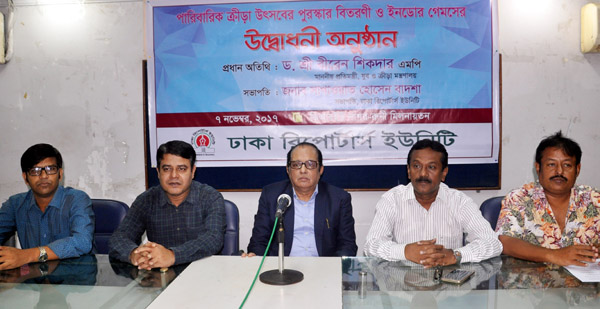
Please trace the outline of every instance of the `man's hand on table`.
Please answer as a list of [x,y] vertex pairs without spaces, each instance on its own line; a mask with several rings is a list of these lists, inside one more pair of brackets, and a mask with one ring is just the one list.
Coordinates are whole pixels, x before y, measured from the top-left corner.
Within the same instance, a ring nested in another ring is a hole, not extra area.
[[241,255],[242,258],[248,257],[252,257],[256,256],[256,254],[252,252],[248,252],[248,253],[243,252]]
[[574,265],[581,266],[587,266],[586,262],[595,262],[599,255],[598,250],[595,246],[583,245],[573,245],[564,248],[552,250],[549,251],[548,261],[554,264],[562,266]]
[[130,255],[130,259],[131,263],[141,269],[151,270],[153,268],[163,268],[172,266],[175,262],[175,257],[174,253],[170,250],[159,244],[153,242],[149,242],[144,244],[133,250]]
[[406,259],[416,263],[421,264],[426,268],[441,266],[451,265],[456,263],[456,258],[455,258],[452,250],[444,248],[443,245],[436,244],[436,238],[431,240],[424,240],[405,245],[405,255]]

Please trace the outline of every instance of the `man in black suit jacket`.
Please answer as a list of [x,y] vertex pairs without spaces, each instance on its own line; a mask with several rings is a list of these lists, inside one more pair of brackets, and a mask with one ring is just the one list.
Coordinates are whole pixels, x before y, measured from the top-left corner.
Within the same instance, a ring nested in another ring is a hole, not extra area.
[[[287,157],[287,172],[290,179],[265,186],[261,195],[247,254],[242,256],[264,255],[275,221],[275,215],[277,208],[277,200],[280,195],[285,193],[292,197],[292,203],[283,216],[285,232],[284,255],[289,256],[355,256],[357,251],[356,239],[350,194],[343,190],[319,180],[323,172],[322,155],[320,151],[313,143],[300,143],[289,150]],[[275,236],[269,249],[268,255],[278,255],[277,240]]]

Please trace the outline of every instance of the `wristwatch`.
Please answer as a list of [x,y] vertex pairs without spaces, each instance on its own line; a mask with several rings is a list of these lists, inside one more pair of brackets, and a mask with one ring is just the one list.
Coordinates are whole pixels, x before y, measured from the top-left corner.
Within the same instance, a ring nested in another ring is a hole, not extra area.
[[40,250],[40,254],[38,260],[38,262],[44,263],[45,262],[48,260],[48,255],[44,247],[42,246],[41,246],[37,248]]
[[48,266],[46,263],[41,263],[43,264],[39,264],[38,268],[42,277],[45,276],[49,275],[48,274],[49,267]]
[[454,256],[456,260],[456,264],[460,264],[461,262],[462,256],[460,252],[461,251],[455,250],[454,251]]

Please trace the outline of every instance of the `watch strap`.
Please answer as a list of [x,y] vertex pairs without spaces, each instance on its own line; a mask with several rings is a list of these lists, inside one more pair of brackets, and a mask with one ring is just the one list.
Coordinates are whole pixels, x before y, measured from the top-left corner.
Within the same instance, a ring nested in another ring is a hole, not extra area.
[[47,261],[48,257],[47,253],[44,247],[42,246],[38,247],[38,248],[40,252],[38,260],[38,262],[42,262],[42,263]]
[[456,260],[456,264],[460,264],[462,259],[462,255],[459,250],[454,250],[454,252],[453,253]]

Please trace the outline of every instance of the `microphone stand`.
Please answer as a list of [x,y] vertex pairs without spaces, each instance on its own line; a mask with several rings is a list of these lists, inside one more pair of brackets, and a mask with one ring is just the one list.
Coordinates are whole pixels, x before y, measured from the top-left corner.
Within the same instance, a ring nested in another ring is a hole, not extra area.
[[283,223],[283,215],[278,215],[278,229],[277,233],[279,249],[278,256],[278,261],[279,267],[275,270],[271,270],[263,272],[260,276],[260,281],[267,284],[276,285],[286,285],[293,284],[299,282],[303,280],[303,274],[299,271],[287,269],[284,269],[284,247],[285,233]]

